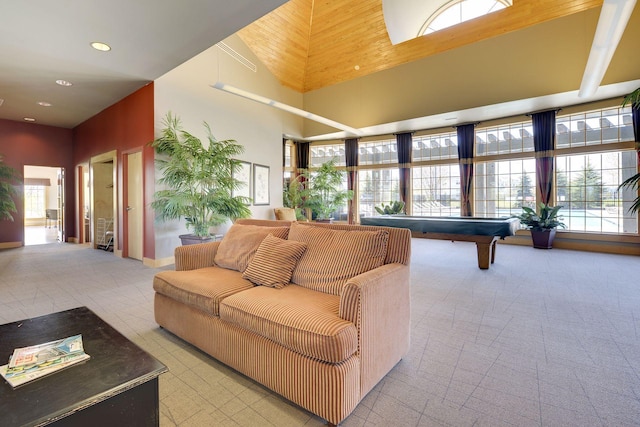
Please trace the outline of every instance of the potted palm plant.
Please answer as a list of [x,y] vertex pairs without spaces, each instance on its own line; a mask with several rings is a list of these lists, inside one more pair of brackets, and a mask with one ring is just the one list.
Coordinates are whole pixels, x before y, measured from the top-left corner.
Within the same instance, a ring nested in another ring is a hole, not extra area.
[[382,215],[396,215],[404,213],[405,203],[402,201],[395,201],[391,202],[386,206],[383,202],[380,207],[376,206],[374,207],[377,212]]
[[337,169],[335,163],[335,158],[324,163],[316,170],[312,172],[306,172],[304,175],[307,180],[301,194],[304,200],[304,207],[310,209],[315,215],[316,220],[322,222],[332,222],[331,214],[347,201],[353,199],[353,191],[342,189],[344,172]]
[[302,192],[304,188],[304,183],[300,180],[301,176],[291,177],[291,181],[283,189],[283,206],[294,209],[297,220],[305,220],[306,218],[303,212],[304,206],[304,202]]
[[556,233],[557,227],[566,228],[566,225],[560,221],[564,218],[558,214],[562,206],[556,206],[552,207],[543,203],[539,203],[539,213],[531,208],[524,206],[522,207],[523,211],[520,215],[514,215],[513,217],[518,218],[521,224],[526,226],[531,232],[532,240],[534,248],[547,249],[551,250]]
[[163,122],[164,127],[160,137],[150,143],[161,157],[156,160],[158,168],[162,173],[162,177],[156,182],[167,187],[155,192],[151,206],[155,210],[158,220],[165,221],[185,218],[187,228],[194,233],[180,236],[184,244],[198,243],[212,239],[210,232],[211,227],[239,218],[249,217],[251,213],[247,205],[251,201],[245,197],[231,195],[243,184],[233,177],[239,171],[240,161],[233,159],[243,152],[244,148],[234,140],[217,140],[212,134],[209,126],[205,121],[204,126],[207,133],[208,147],[204,147],[200,139],[182,129],[179,119],[169,112]]
[[[640,110],[640,88],[637,89],[626,96],[625,97],[621,106],[624,107],[629,103],[635,111],[635,117],[638,117],[638,110]],[[640,173],[637,173],[624,181],[618,188],[620,190],[626,187],[637,192],[640,187]],[[635,198],[629,209],[629,213],[636,213],[640,211],[640,196]],[[634,119],[634,127],[640,126],[640,123],[637,123]],[[636,134],[637,136],[637,129]]]
[[4,163],[2,156],[0,154],[0,220],[6,220],[13,221],[14,219],[11,213],[16,213],[17,209],[15,204],[14,197],[18,195],[15,185],[19,179],[19,175],[17,171]]

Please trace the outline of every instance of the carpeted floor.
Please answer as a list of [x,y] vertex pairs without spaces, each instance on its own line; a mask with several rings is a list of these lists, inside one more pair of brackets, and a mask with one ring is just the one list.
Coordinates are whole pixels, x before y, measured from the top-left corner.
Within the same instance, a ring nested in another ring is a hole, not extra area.
[[[559,250],[536,250],[530,247],[499,245],[495,264],[487,271],[477,269],[475,246],[471,243],[414,239],[412,261],[412,342],[409,354],[369,394],[341,426],[639,426],[640,422],[640,257]],[[321,426],[323,421],[223,365],[158,327],[153,320],[152,276],[159,270],[147,268],[137,261],[117,258],[111,253],[71,244],[49,244],[0,251],[0,324],[85,305],[169,367],[170,372],[160,376],[161,426]]]

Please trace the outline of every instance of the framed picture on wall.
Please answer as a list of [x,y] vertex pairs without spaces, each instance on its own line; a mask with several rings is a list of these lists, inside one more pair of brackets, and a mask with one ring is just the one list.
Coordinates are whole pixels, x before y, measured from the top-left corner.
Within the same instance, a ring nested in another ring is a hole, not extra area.
[[[233,172],[233,177],[243,184],[238,188],[233,190],[232,195],[233,197],[240,196],[245,197],[249,199],[251,198],[251,162],[240,161],[240,166],[237,171]],[[250,202],[246,203],[250,205]]]
[[269,188],[269,177],[270,167],[253,163],[253,205],[269,205],[270,201]]

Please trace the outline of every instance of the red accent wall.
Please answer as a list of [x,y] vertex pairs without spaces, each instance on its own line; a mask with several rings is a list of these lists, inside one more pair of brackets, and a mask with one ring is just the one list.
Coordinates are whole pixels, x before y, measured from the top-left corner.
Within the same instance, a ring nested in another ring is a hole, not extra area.
[[[5,163],[18,171],[22,175],[24,171],[24,165],[30,165],[61,168],[65,168],[65,195],[64,226],[66,234],[65,238],[75,237],[75,200],[73,151],[72,130],[35,124],[0,119],[0,152],[4,157]],[[21,195],[19,200],[15,201],[18,211],[14,216],[14,221],[0,221],[0,242],[24,242],[24,203]]]
[[[73,157],[74,165],[90,162],[91,157],[117,149],[117,182],[115,186],[118,192],[118,200],[122,201],[123,187],[123,169],[125,153],[130,153],[134,151],[142,151],[144,189],[143,200],[145,208],[144,219],[144,228],[143,257],[151,259],[155,259],[154,215],[148,206],[152,200],[155,187],[154,179],[154,150],[146,144],[154,139],[154,91],[153,82],[130,95],[74,128],[73,133],[74,146]],[[125,237],[123,230],[123,222],[124,206],[118,206],[118,249],[122,250]]]

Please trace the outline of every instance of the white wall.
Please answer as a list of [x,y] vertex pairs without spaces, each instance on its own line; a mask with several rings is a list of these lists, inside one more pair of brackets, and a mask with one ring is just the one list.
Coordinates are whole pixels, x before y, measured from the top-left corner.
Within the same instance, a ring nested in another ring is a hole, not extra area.
[[[282,178],[282,142],[283,134],[302,135],[302,119],[267,106],[212,88],[213,84],[219,81],[301,108],[302,104],[302,95],[280,85],[236,35],[223,41],[258,66],[257,72],[253,72],[215,46],[181,65],[158,79],[154,82],[155,130],[157,136],[167,112],[171,111],[180,118],[184,129],[204,140],[207,135],[202,123],[206,121],[217,139],[236,139],[246,150],[239,160],[270,166],[270,206],[250,206],[253,218],[274,218],[272,208],[282,206],[281,186]],[[155,223],[156,260],[172,256],[174,248],[180,244],[178,235],[187,232],[183,220],[179,223]],[[220,226],[218,231],[224,232],[230,225]]]

